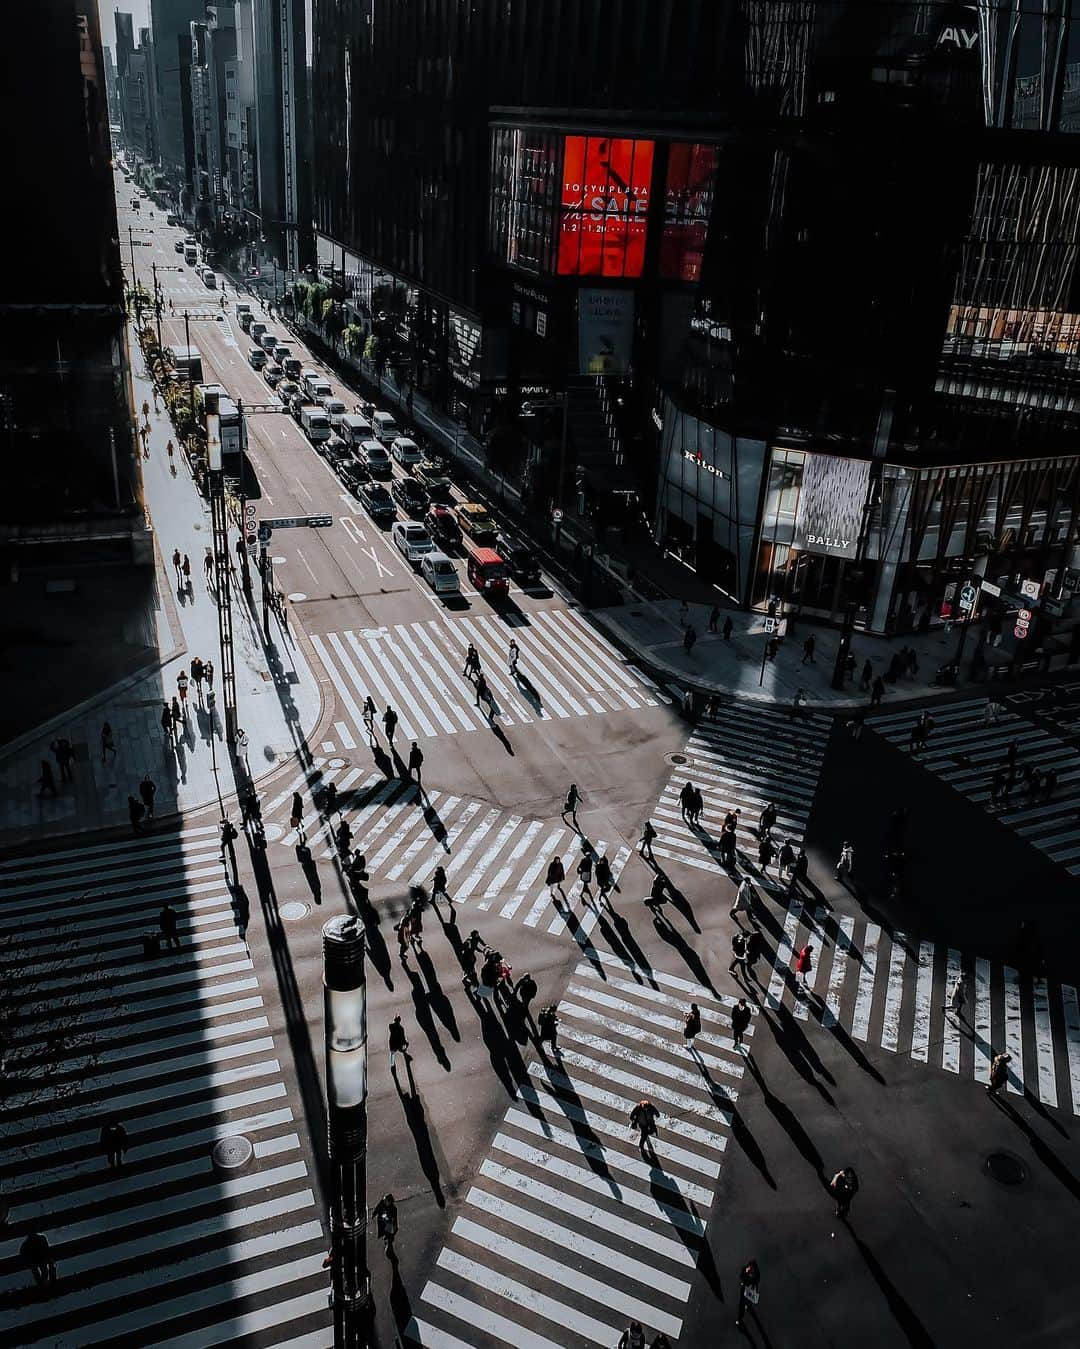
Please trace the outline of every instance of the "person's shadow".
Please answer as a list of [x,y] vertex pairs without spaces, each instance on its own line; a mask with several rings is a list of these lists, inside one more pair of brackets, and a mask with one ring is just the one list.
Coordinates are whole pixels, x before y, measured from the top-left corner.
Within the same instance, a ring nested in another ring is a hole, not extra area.
[[420,1165],[439,1207],[445,1209],[446,1201],[442,1188],[440,1170],[435,1154],[426,1118],[426,1111],[421,1097],[415,1089],[409,1096],[402,1096],[402,1102],[408,1124],[414,1140]]

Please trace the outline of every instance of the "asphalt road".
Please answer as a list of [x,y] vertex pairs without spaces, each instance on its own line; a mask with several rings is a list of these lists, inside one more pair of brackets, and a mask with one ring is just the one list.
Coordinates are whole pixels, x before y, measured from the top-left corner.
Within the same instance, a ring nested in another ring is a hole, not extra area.
[[[371,1064],[369,1199],[393,1191],[402,1223],[394,1261],[370,1241],[379,1342],[433,1346],[614,1344],[631,1315],[687,1344],[735,1343],[736,1270],[752,1255],[762,1264],[762,1301],[746,1332],[752,1343],[787,1345],[1069,1344],[1078,1338],[1067,1232],[1078,1188],[1069,1153],[1080,1089],[1069,1033],[1069,987],[1011,967],[1001,918],[984,946],[978,897],[995,876],[994,909],[1005,913],[1009,876],[1024,877],[1031,849],[869,733],[853,748],[824,717],[796,727],[782,711],[733,709],[691,738],[662,696],[606,646],[556,586],[513,595],[509,621],[474,594],[451,610],[430,594],[284,414],[257,414],[248,429],[266,509],[277,515],[332,513],[333,529],[274,535],[275,569],[322,680],[325,707],[308,764],[285,765],[260,785],[270,838],[265,862],[242,860],[260,935],[251,952],[264,988],[277,987],[276,1040],[293,1054],[287,1089],[317,1178],[320,1170],[321,923],[351,904],[308,784],[333,780],[372,872],[369,910]],[[728,971],[733,885],[714,857],[720,819],[739,804],[740,870],[753,878],[764,945],[748,1061],[732,1045],[730,1013],[741,989]],[[539,984],[538,1004],[559,1002],[562,1058],[541,1059],[517,1017],[462,988],[459,941],[473,927]],[[269,396],[233,320],[191,325],[206,373],[247,403]],[[454,924],[428,912],[423,950],[399,959],[393,933],[409,889],[443,859],[462,902]],[[756,816],[765,799],[780,803],[777,837],[808,842],[811,884],[793,895],[754,866]],[[887,811],[900,800],[916,803],[910,889],[886,903],[874,857]],[[370,743],[356,710],[363,691],[396,706],[426,755],[421,794],[379,735]],[[570,886],[583,838],[614,860],[620,887],[609,909],[588,902]],[[458,659],[473,639],[498,686],[499,717],[478,717]],[[644,818],[657,823],[656,856],[671,885],[656,913],[644,904],[655,871],[632,851]],[[836,1222],[822,1181],[848,1163],[862,1178],[850,1225]],[[644,1095],[662,1110],[655,1159],[639,1154],[626,1112]],[[401,1013],[412,1046],[411,1082],[390,1076],[385,1026]],[[158,273],[175,308],[217,303],[187,269]],[[989,1051],[1014,1047],[1014,1079],[998,1104],[982,1090]],[[790,980],[791,947],[810,939],[818,951],[812,994],[799,998]],[[973,994],[967,1023],[948,1022],[941,1007],[957,968],[969,973]],[[313,866],[301,866],[288,816],[292,788],[304,791]],[[683,826],[677,792],[689,776],[705,787],[704,833]],[[176,264],[171,232],[158,217],[136,266]],[[852,829],[859,852],[853,885],[832,881],[836,844]],[[566,857],[571,905],[545,894],[543,867],[556,854]],[[535,696],[515,688],[502,662],[513,633]],[[576,832],[559,810],[570,781],[585,795]],[[704,1029],[691,1049],[680,1029],[691,1000],[700,1006]],[[243,1341],[268,1347],[286,1336],[271,1325]],[[965,847],[938,849],[939,820]],[[351,408],[356,396],[330,374],[333,388]]]

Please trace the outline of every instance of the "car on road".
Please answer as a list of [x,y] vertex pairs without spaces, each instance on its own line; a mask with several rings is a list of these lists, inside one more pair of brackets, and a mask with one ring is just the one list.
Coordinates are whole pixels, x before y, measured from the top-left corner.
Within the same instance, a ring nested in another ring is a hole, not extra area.
[[376,524],[387,524],[396,518],[396,510],[390,494],[382,484],[375,482],[370,482],[361,486],[355,495]]
[[411,478],[403,477],[394,481],[390,489],[393,497],[409,518],[419,519],[427,509],[428,503],[427,495],[423,488]]
[[432,500],[450,502],[453,484],[446,472],[445,466],[441,461],[426,457],[412,469],[413,476],[425,489]]
[[409,469],[423,460],[423,454],[416,442],[406,436],[397,436],[391,444],[391,454],[394,460],[402,466]]
[[361,442],[355,451],[358,461],[364,464],[375,478],[388,479],[392,476],[392,462],[385,447],[375,440]]
[[434,537],[445,546],[458,547],[461,543],[461,532],[453,512],[449,507],[443,504],[432,504],[424,518],[424,522]]
[[256,370],[260,370],[266,366],[267,362],[267,357],[265,351],[260,347],[251,347],[248,353],[248,363]]
[[217,289],[217,280],[216,275],[210,267],[204,267],[201,274],[202,279],[204,286],[208,289]]
[[346,413],[346,404],[339,398],[331,396],[322,398],[322,405],[334,430],[339,432],[342,420]]
[[500,533],[496,545],[497,551],[509,568],[510,574],[524,586],[535,586],[541,582],[541,571],[533,549],[522,540],[505,533]]
[[475,502],[466,502],[457,507],[457,520],[463,534],[478,546],[492,547],[497,534],[497,526],[485,507]]
[[299,385],[291,380],[283,379],[277,387],[277,393],[283,402],[291,405],[291,400],[300,392]]
[[361,488],[371,481],[370,476],[365,469],[354,461],[342,462],[337,468],[338,476],[343,484],[354,496],[358,496]]
[[280,383],[283,377],[283,372],[279,366],[272,364],[266,366],[263,371],[263,378],[270,388],[276,388]]
[[184,251],[184,243],[182,238],[179,238],[174,241],[174,252],[182,254]]
[[393,525],[391,533],[396,547],[410,563],[419,563],[423,556],[435,550],[434,542],[424,526],[416,521],[399,521]]
[[506,565],[501,557],[494,549],[487,547],[480,547],[469,551],[467,563],[467,576],[478,592],[490,599],[503,599],[509,594],[509,577]]
[[446,554],[436,550],[429,552],[422,557],[420,563],[420,574],[436,594],[456,594],[460,592],[460,579],[455,564]]

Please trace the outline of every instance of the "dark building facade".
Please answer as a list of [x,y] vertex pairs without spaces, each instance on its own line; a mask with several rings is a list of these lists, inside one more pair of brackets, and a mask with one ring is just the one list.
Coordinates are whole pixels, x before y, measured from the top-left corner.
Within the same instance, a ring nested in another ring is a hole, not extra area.
[[[12,53],[34,51],[36,60],[10,62],[7,71],[8,97],[26,113],[19,125],[20,153],[9,158],[9,190],[21,209],[9,211],[5,225],[12,257],[47,263],[10,268],[0,303],[0,410],[5,458],[5,489],[0,514],[0,537],[13,566],[151,560],[135,444],[120,253],[114,195],[108,113],[96,0],[58,0],[48,5],[24,7],[9,42]],[[72,231],[72,202],[78,202],[79,229]]]
[[[407,0],[313,0],[314,213],[321,258],[333,268],[358,322],[391,325],[413,380],[483,429],[495,404],[567,389],[579,414],[593,391],[614,431],[610,464],[590,448],[581,416],[569,452],[590,475],[621,485],[629,469],[659,540],[744,605],[772,599],[828,619],[850,612],[876,631],[951,617],[968,576],[1033,576],[1049,597],[1076,581],[1080,275],[1077,271],[1080,65],[1080,7],[1071,0],[1004,0],[993,6],[906,0],[614,0],[602,6]],[[565,473],[543,488],[562,501]]]
[[206,8],[205,0],[150,0],[154,78],[154,104],[157,162],[174,192],[179,193],[185,185],[188,164],[185,142],[185,90],[189,82],[190,23],[203,20]]

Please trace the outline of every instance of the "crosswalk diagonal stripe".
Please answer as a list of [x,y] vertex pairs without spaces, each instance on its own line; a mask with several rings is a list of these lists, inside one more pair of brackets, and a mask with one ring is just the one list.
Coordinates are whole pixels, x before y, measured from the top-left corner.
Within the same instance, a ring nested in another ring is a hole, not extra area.
[[410,667],[409,672],[410,681],[424,695],[424,706],[439,723],[445,732],[456,733],[457,728],[442,707],[438,695],[442,694],[444,687],[441,675],[430,665],[414,644],[409,625],[399,624],[393,630],[402,647],[408,654],[405,659]]
[[[558,717],[565,718],[572,714],[563,704],[564,695],[561,687],[557,695],[553,690],[549,673],[534,657],[527,670],[527,678],[540,695],[543,708]],[[500,670],[506,661],[506,652],[500,645],[496,645],[496,638],[485,629],[473,624],[470,620],[463,620],[463,627],[477,646],[493,664],[495,670]],[[505,697],[520,696],[516,683],[512,693],[499,673],[492,676]],[[528,638],[524,631],[514,629],[515,634],[520,633],[526,649],[529,649]],[[574,709],[584,715],[585,710],[576,704]]]
[[1003,968],[1005,1004],[1005,1043],[1012,1060],[1008,1070],[1008,1091],[1022,1096],[1024,1075],[1023,1058],[1022,1010],[1018,970],[1007,965]]
[[777,944],[772,976],[767,990],[766,1001],[769,1008],[774,1011],[779,1008],[788,981],[790,964],[794,951],[795,939],[802,913],[802,902],[794,899],[790,904],[785,918],[783,932]]
[[[435,727],[428,718],[420,701],[412,692],[419,682],[416,670],[399,671],[397,667],[398,653],[388,629],[386,636],[378,639],[377,644],[381,668],[377,667],[370,645],[366,643],[351,630],[344,634],[355,659],[364,668],[372,682],[385,684],[388,690],[386,701],[398,712],[402,732],[408,740],[423,735],[432,738],[436,733]],[[396,684],[390,684],[391,671],[396,678]]]
[[923,940],[920,944],[916,974],[914,1018],[912,1030],[911,1057],[925,1063],[928,1059],[931,1023],[931,1009],[933,982],[933,959],[934,947],[932,943]]
[[[455,1221],[451,1232],[457,1237],[471,1242],[486,1254],[492,1254],[566,1288],[572,1288],[576,1294],[586,1300],[613,1309],[622,1315],[638,1318],[664,1333],[677,1336],[681,1329],[681,1319],[598,1280],[578,1269],[574,1269],[537,1251],[462,1216]],[[597,1342],[607,1345],[611,1342],[605,1339]]]
[[1033,980],[1032,994],[1034,1019],[1038,1091],[1041,1103],[1056,1108],[1058,1103],[1052,1031],[1049,1004],[1049,991],[1046,978],[1037,975]]
[[597,687],[605,689],[620,697],[628,708],[639,708],[647,699],[638,692],[633,678],[620,667],[612,668],[596,645],[585,638],[584,632],[570,621],[561,619],[559,611],[541,611],[537,616],[540,623],[544,625],[581,666],[592,671],[598,682]]
[[852,1021],[852,1034],[855,1039],[866,1042],[868,1038],[877,966],[878,943],[881,933],[880,927],[873,923],[868,923],[865,930],[862,946],[862,962],[860,968],[856,1000]]
[[543,821],[532,821],[514,847],[506,861],[484,893],[476,908],[482,911],[490,909],[493,901],[504,889],[512,873],[514,865],[527,851],[536,835],[544,828]]
[[977,1082],[988,1083],[990,1066],[993,1055],[992,1044],[992,1027],[991,966],[988,960],[979,957],[975,961],[974,992],[974,1022],[973,1045],[975,1057],[974,1077]]
[[479,1174],[487,1180],[494,1181],[519,1194],[545,1204],[561,1216],[569,1215],[598,1229],[605,1235],[642,1248],[671,1262],[692,1268],[696,1265],[697,1257],[681,1238],[673,1238],[658,1230],[649,1221],[627,1213],[613,1212],[589,1201],[566,1189],[557,1189],[527,1173],[515,1170],[512,1166],[488,1158],[480,1166]]
[[[467,900],[495,860],[523,822],[521,817],[511,816],[501,828],[493,841],[485,851],[471,872],[455,889],[454,898],[462,903]],[[487,903],[480,901],[479,908],[489,907]]]
[[636,680],[624,669],[623,656],[600,632],[587,622],[575,609],[557,609],[550,611],[554,623],[574,634],[578,649],[584,647],[588,649],[597,663],[608,671],[612,679],[633,691]]
[[486,727],[486,719],[483,713],[474,706],[471,689],[460,669],[456,668],[450,657],[443,649],[438,639],[449,643],[452,627],[444,631],[442,626],[433,620],[426,624],[417,624],[414,629],[417,641],[427,650],[434,665],[442,671],[440,686],[447,703],[466,731]]
[[[960,1073],[960,1026],[957,1018],[943,1006],[945,1012],[942,1039],[942,1070]],[[946,959],[946,1000],[950,997],[955,981],[962,973],[961,955],[956,949],[948,948]]]
[[854,929],[854,919],[849,917],[841,917],[834,945],[832,963],[821,1022],[824,1027],[831,1028],[839,1024],[840,1003],[842,990],[848,967],[851,948],[851,941]]
[[617,1269],[625,1276],[645,1286],[651,1286],[665,1296],[684,1302],[689,1299],[691,1286],[689,1282],[671,1276],[628,1255],[624,1248],[617,1250],[592,1238],[502,1198],[488,1190],[472,1187],[466,1197],[466,1202],[484,1214],[547,1241],[561,1249],[608,1269]]
[[582,700],[595,712],[606,712],[608,707],[596,697],[597,693],[609,692],[591,673],[586,662],[551,630],[540,622],[541,611],[535,615],[535,620],[527,631],[528,650],[546,671],[558,670],[562,682],[561,687],[569,700],[573,698]]
[[[460,802],[460,798],[450,797],[444,799],[439,791],[428,791],[426,795],[426,804],[418,811],[413,823],[416,833],[415,837],[395,864],[386,871],[387,880],[392,881],[401,876],[412,864],[415,858],[431,846],[433,839],[428,820],[431,813],[438,815],[438,802],[443,801],[443,811],[453,812]],[[373,863],[371,869],[377,864]]]
[[[632,1038],[634,1044],[675,1052],[686,1052],[686,1045],[680,1046],[665,1036],[650,1032],[571,1001],[569,996],[565,996],[560,1003],[560,1015],[577,1016],[588,1025],[597,1027],[610,1033],[624,1034]],[[744,1075],[742,1065],[702,1052],[695,1041],[700,1061],[724,1075],[739,1079]],[[697,1037],[704,1044],[704,1037]],[[692,1073],[687,1080],[692,1080]]]
[[528,713],[521,703],[518,691],[508,677],[504,678],[502,671],[506,663],[506,652],[491,641],[486,632],[478,628],[470,619],[463,619],[450,627],[464,652],[471,641],[485,661],[483,672],[485,679],[499,701],[499,714],[508,724],[512,724],[513,717],[521,718],[522,713]]
[[[421,1300],[453,1316],[470,1327],[473,1332],[493,1336],[497,1341],[511,1346],[515,1349],[561,1349],[557,1342],[523,1327],[479,1302],[465,1298],[429,1280],[421,1294]],[[441,1335],[437,1338],[424,1337],[420,1342],[431,1349],[457,1349],[461,1342],[454,1336],[448,1343]]]
[[[513,895],[504,905],[500,912],[500,916],[506,919],[512,919],[538,878],[541,871],[545,869],[566,836],[567,830],[559,828],[550,833],[538,849],[534,859],[522,877]],[[545,889],[542,896],[545,908],[551,898]]]
[[[328,634],[325,642],[318,634],[310,634],[309,639],[338,697],[344,705],[358,728],[364,725],[362,710],[355,700],[343,674],[338,670],[336,660],[330,657],[330,647],[334,642],[334,634]],[[343,649],[338,642],[334,649],[336,658],[341,658],[345,664]],[[364,695],[361,690],[361,702]]]
[[[469,802],[440,843],[433,843],[441,854],[452,857],[457,840],[480,809],[480,802]],[[412,887],[421,884],[426,878],[431,863],[431,859],[425,859],[409,878],[408,883]]]
[[1080,1115],[1080,1006],[1076,988],[1070,985],[1062,985],[1061,991],[1064,1026],[1066,1034],[1066,1047],[1070,1092],[1073,1115]]

